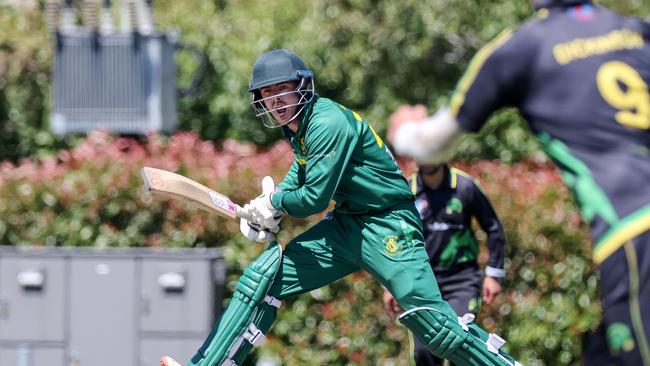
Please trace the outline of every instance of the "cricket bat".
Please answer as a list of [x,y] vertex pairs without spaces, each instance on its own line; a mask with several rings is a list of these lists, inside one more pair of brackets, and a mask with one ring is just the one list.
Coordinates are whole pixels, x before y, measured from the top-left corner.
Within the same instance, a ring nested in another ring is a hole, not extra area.
[[164,197],[182,201],[209,212],[231,219],[243,218],[247,220],[251,220],[250,213],[246,210],[230,200],[230,198],[184,176],[165,170],[148,167],[143,167],[141,171],[145,188],[153,194]]

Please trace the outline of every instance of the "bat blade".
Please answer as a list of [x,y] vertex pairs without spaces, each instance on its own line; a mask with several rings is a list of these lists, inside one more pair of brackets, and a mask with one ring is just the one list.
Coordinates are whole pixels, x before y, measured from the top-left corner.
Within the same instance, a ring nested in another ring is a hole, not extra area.
[[160,169],[148,167],[143,167],[141,171],[145,188],[151,193],[159,196],[182,201],[209,212],[217,214],[223,217],[234,219],[241,217],[246,219],[250,219],[248,212],[232,201],[226,196],[184,176],[168,171]]

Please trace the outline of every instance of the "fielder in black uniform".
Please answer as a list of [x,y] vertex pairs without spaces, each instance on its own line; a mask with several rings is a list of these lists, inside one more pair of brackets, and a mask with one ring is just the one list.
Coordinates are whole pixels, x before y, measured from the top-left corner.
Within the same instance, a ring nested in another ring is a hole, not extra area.
[[[500,279],[504,276],[504,234],[502,226],[491,204],[475,179],[462,171],[444,164],[421,165],[418,172],[409,178],[410,187],[416,198],[416,206],[422,220],[429,259],[443,297],[459,315],[468,314],[476,315],[483,300],[489,305],[501,291]],[[489,260],[485,272],[480,270],[477,260],[479,249],[472,228],[472,218],[476,218],[481,228],[486,232],[489,252]],[[442,360],[436,357],[414,338],[414,359],[417,366],[442,365]],[[384,304],[388,313],[398,313],[400,309],[390,292],[384,291]]]
[[604,310],[602,327],[586,344],[584,365],[650,365],[650,221],[650,24],[637,18],[623,16],[585,0],[545,0],[533,2],[538,11],[535,19],[515,30],[506,30],[476,54],[454,92],[448,109],[442,109],[423,124],[405,123],[396,133],[395,148],[398,153],[414,157],[421,162],[433,162],[443,160],[461,133],[478,131],[493,112],[505,106],[515,106],[520,110],[548,154],[559,166],[580,207],[582,217],[589,223],[594,244],[593,259],[600,266],[601,292]]

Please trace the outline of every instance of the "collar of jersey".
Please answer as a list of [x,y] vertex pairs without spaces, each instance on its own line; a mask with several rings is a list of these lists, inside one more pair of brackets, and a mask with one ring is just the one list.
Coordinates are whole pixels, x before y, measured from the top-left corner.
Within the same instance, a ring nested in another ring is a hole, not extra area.
[[443,180],[437,188],[433,190],[425,186],[420,171],[416,175],[417,189],[415,194],[416,196],[420,194],[424,191],[434,192],[442,189],[446,189],[453,190],[455,187],[452,186],[451,179],[451,173],[449,165],[445,165],[443,169],[444,169],[444,175]]

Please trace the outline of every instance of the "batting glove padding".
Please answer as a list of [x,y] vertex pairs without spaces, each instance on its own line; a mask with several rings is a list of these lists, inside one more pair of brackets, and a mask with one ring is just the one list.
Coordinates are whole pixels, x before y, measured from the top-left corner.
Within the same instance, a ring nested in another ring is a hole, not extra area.
[[281,218],[281,214],[278,210],[274,208],[271,202],[271,196],[275,191],[275,185],[272,177],[268,176],[265,176],[262,181],[262,194],[244,207],[251,213],[251,222],[258,224],[264,228],[270,229],[271,232],[280,224]]
[[279,226],[275,226],[271,232],[271,229],[263,228],[258,224],[249,222],[248,220],[242,218],[240,221],[240,230],[243,235],[249,240],[258,242],[263,243],[267,243],[275,239],[273,234],[279,232]]

